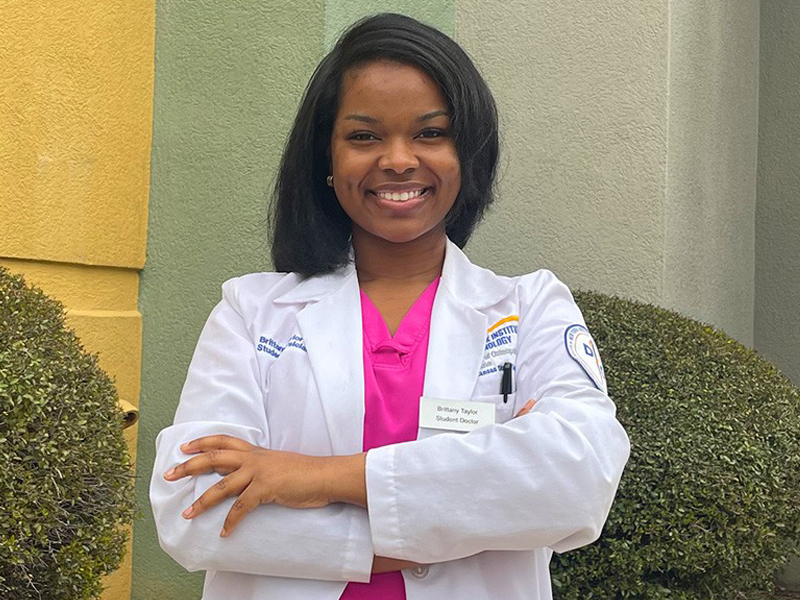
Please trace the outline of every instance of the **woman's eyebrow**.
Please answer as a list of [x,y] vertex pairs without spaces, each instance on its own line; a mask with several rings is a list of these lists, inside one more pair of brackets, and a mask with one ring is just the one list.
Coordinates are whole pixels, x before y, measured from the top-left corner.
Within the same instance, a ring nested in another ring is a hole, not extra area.
[[449,116],[447,110],[436,110],[421,116],[417,120],[421,122],[432,119],[438,116]]
[[[344,120],[351,120],[358,121],[370,124],[377,124],[379,121],[373,117],[357,114],[351,114],[344,117]],[[447,110],[437,110],[425,114],[417,118],[417,122],[423,122],[439,116],[449,116]]]
[[343,118],[346,120],[352,120],[364,122],[370,124],[377,124],[378,120],[374,118],[365,115],[351,114]]

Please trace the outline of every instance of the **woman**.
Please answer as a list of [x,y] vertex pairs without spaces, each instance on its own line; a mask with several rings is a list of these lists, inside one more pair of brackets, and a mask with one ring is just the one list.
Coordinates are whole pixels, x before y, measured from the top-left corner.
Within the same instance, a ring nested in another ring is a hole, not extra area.
[[552,553],[585,545],[599,536],[629,452],[628,441],[606,392],[601,363],[569,290],[547,270],[509,279],[471,264],[461,250],[491,200],[498,149],[497,118],[491,93],[465,53],[442,33],[401,15],[381,15],[360,21],[345,34],[312,76],[287,145],[276,188],[273,257],[278,273],[256,273],[229,280],[199,339],[173,425],[159,433],[151,496],[161,546],[188,570],[207,570],[203,599],[369,598],[550,599],[548,564]]

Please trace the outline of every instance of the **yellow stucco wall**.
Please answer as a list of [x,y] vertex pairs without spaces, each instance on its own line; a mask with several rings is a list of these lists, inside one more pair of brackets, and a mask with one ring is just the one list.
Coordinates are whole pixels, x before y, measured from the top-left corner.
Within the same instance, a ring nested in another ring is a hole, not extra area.
[[[101,2],[66,0],[56,3],[23,0],[0,7],[0,155],[0,262],[66,305],[69,326],[75,329],[88,351],[99,353],[100,365],[115,379],[121,400],[138,407],[141,361],[141,316],[138,311],[138,271],[144,268],[152,120],[155,0],[108,0]],[[130,596],[131,558],[130,545],[122,567],[106,579],[105,600],[127,600]],[[135,463],[137,426],[124,432]]]
[[27,0],[4,4],[0,14],[0,87],[4,91],[0,109],[0,194],[0,222],[4,228],[0,250],[3,256],[138,268],[144,265],[153,85],[154,0],[88,2],[84,0],[65,0],[55,3]]

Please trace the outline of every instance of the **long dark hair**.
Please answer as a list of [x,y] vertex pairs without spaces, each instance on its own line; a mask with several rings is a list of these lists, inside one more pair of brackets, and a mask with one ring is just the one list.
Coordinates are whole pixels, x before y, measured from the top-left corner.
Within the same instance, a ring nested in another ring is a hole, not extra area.
[[387,13],[361,19],[343,33],[334,47],[317,66],[307,86],[284,151],[273,194],[271,224],[272,234],[272,257],[276,271],[295,272],[308,276],[330,272],[347,264],[352,222],[340,206],[333,189],[325,183],[330,172],[329,151],[344,73],[379,58],[418,67],[437,83],[447,101],[451,119],[450,128],[461,167],[461,187],[455,202],[446,219],[447,236],[461,248],[465,245],[493,198],[493,191],[499,148],[496,104],[486,83],[468,56],[457,43],[436,29],[404,15]]

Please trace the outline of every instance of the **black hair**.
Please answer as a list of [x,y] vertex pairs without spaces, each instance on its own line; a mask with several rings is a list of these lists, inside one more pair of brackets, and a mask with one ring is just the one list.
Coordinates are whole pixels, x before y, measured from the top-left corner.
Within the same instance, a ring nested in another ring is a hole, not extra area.
[[352,223],[326,182],[329,172],[329,151],[344,73],[370,62],[383,59],[416,67],[427,74],[440,88],[448,104],[451,133],[460,163],[461,181],[460,191],[445,220],[447,236],[460,247],[464,246],[493,199],[494,183],[499,150],[497,109],[489,88],[464,50],[445,34],[412,18],[399,14],[385,13],[359,20],[343,33],[334,47],[317,66],[307,86],[284,151],[273,194],[271,222],[273,263],[277,271],[296,272],[306,276],[328,273],[348,264]]

